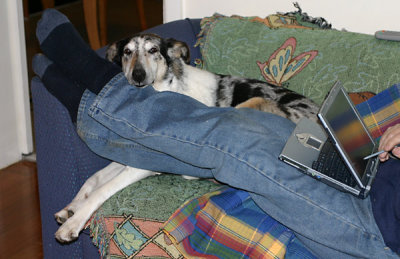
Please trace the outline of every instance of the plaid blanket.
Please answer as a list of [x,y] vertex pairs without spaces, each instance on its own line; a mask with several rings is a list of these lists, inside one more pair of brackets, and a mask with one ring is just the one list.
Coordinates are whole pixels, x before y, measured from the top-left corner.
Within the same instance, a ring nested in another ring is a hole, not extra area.
[[387,128],[396,124],[400,122],[400,84],[396,84],[379,93],[373,97],[362,103],[357,105],[356,107],[360,114],[363,118],[365,123],[373,138],[379,140],[380,136],[384,133]]
[[164,226],[164,231],[177,248],[186,257],[209,258],[316,258],[298,241],[293,232],[266,214],[256,205],[247,192],[227,187],[222,188],[187,202],[171,216]]

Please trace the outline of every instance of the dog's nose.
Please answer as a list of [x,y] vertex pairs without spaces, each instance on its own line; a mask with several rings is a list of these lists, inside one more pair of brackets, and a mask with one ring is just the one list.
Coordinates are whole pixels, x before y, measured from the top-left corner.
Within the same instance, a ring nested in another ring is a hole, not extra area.
[[145,73],[144,69],[135,69],[132,74],[132,77],[137,85],[138,86],[143,86],[143,84],[142,84],[144,81],[146,77],[146,71]]

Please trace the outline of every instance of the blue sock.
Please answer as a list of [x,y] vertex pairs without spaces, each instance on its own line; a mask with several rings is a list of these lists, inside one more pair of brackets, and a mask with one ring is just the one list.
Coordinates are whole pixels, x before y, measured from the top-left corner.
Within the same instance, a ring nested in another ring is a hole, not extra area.
[[43,55],[39,54],[34,56],[33,60],[32,60],[34,72],[40,77],[46,88],[50,93],[54,96],[65,106],[69,113],[71,118],[72,122],[76,123],[78,110],[81,98],[86,88],[78,86],[65,75],[58,67],[58,66],[48,59]]
[[40,46],[45,55],[51,60],[71,79],[78,85],[91,91],[96,94],[117,74],[121,72],[121,68],[114,64],[98,56],[87,44],[81,37],[74,27],[70,22],[66,16],[53,9],[46,9],[43,13],[41,20],[38,23],[36,33]]

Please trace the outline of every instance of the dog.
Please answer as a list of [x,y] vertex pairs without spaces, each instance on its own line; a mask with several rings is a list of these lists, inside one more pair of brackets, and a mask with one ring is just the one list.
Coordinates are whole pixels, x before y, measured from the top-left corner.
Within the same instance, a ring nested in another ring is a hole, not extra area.
[[[233,106],[238,108],[249,107],[277,114],[296,122],[305,117],[315,120],[319,107],[309,99],[288,89],[271,85],[265,82],[257,80],[224,75],[220,75],[196,68],[190,65],[189,49],[186,43],[172,39],[164,39],[154,34],[140,34],[111,44],[107,50],[106,55],[107,59],[121,66],[122,70],[130,84],[139,87],[145,87],[151,85],[158,91],[173,91],[190,96],[209,106],[228,107]],[[61,225],[56,233],[56,239],[63,243],[75,240],[92,214],[110,197],[115,193],[133,183],[158,173],[153,171],[139,169],[112,162],[105,168],[97,172],[86,181],[71,203],[55,214],[55,218]]]
[[[303,117],[307,117],[316,121],[316,117],[319,107],[308,98],[286,88],[274,86],[262,81],[231,76],[216,74],[190,66],[189,49],[186,43],[171,39],[164,39],[152,34],[144,34],[125,39],[112,44],[108,49],[106,55],[107,59],[121,66],[124,73],[130,84],[140,87],[151,85],[158,91],[173,91],[190,96],[209,106],[226,107],[234,107],[254,97],[266,100],[262,106],[266,107],[270,106],[272,110],[277,111],[280,115],[289,119],[296,123]],[[263,110],[268,112],[268,107]]]

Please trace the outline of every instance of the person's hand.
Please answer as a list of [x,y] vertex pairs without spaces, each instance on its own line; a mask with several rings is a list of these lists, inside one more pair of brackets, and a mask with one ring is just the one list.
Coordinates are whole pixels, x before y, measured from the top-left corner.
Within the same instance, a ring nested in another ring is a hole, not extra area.
[[400,158],[400,147],[395,146],[400,144],[400,124],[395,124],[397,125],[388,128],[382,136],[379,145],[379,150],[384,150],[385,152],[379,155],[379,158],[381,162],[383,162],[389,159],[389,152],[392,152],[393,155],[399,158]]

